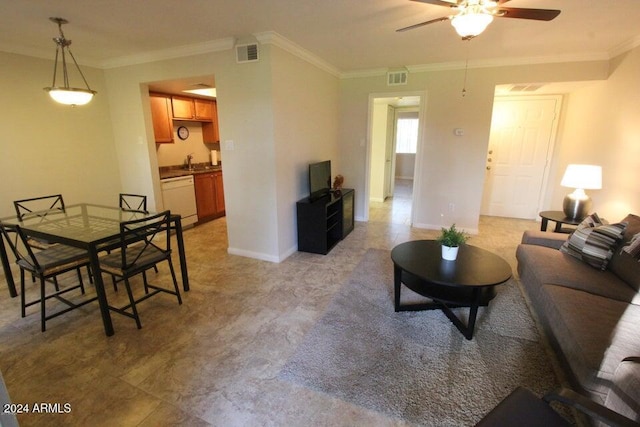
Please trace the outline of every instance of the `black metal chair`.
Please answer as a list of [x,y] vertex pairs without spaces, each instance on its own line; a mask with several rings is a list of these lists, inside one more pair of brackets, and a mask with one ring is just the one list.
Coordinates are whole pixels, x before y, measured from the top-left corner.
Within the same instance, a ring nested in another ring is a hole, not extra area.
[[[65,206],[63,197],[60,193],[56,195],[44,196],[33,198],[17,200],[13,202],[17,217],[21,221],[28,217],[39,217],[42,221],[46,220],[46,216],[58,212],[65,212]],[[55,244],[40,238],[29,238],[28,245],[37,249],[46,249]]]
[[138,212],[147,212],[147,195],[142,195],[126,193],[119,193],[119,206],[122,210]]
[[[101,257],[100,262],[101,271],[111,275],[117,283],[124,281],[130,303],[121,307],[108,306],[110,310],[134,319],[138,328],[142,328],[137,308],[137,304],[161,292],[176,295],[179,305],[182,301],[171,257],[170,222],[170,212],[166,211],[148,217],[121,222],[120,227],[120,249]],[[162,262],[168,262],[173,282],[173,290],[149,284],[145,271]],[[144,295],[135,298],[132,290],[130,279],[139,274],[143,275]]]
[[546,394],[542,399],[538,397],[530,391],[522,387],[518,387],[504,399],[479,422],[475,427],[536,427],[540,426],[549,427],[563,427],[572,426],[573,424],[556,412],[550,404],[556,402],[574,409],[594,420],[610,426],[627,427],[639,427],[638,423],[569,389],[563,388],[555,392]]
[[[43,333],[46,329],[46,321],[96,300],[96,296],[77,302],[73,302],[61,295],[79,289],[84,296],[85,291],[80,267],[88,266],[90,261],[87,252],[80,249],[64,245],[54,245],[46,249],[34,252],[28,242],[29,238],[19,226],[0,223],[0,229],[4,238],[8,243],[16,259],[16,263],[20,269],[21,316],[26,317],[26,308],[36,304],[40,304],[41,320],[41,329]],[[39,278],[40,284],[39,298],[28,302],[26,297],[25,272],[29,272],[34,277]],[[76,269],[78,280],[78,284],[59,289],[56,276]],[[46,301],[54,297],[69,307],[47,315]],[[47,294],[46,287],[47,282],[53,283],[55,287],[55,292]]]

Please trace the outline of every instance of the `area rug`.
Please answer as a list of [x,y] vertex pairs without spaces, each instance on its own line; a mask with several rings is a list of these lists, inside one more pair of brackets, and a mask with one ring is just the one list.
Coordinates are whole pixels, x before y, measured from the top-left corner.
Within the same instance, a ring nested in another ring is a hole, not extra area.
[[[371,249],[367,252],[352,274],[279,374],[280,378],[410,423],[432,426],[466,426],[474,424],[517,386],[525,386],[538,395],[557,388],[558,384],[530,314],[514,278],[498,288],[497,295],[488,308],[481,307],[478,314],[475,334],[472,341],[467,341],[440,310],[395,313],[393,307],[393,265],[388,251]],[[403,302],[422,298],[403,287]],[[468,308],[458,308],[453,311],[467,319]]]

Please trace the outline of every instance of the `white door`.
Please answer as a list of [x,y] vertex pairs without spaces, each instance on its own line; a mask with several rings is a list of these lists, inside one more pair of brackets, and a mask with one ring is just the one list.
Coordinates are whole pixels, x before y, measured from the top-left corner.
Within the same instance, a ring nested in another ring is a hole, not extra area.
[[543,187],[546,182],[547,166],[551,156],[561,102],[561,96],[540,97],[496,98],[494,103],[481,211],[482,215],[532,219],[536,219],[540,209]]

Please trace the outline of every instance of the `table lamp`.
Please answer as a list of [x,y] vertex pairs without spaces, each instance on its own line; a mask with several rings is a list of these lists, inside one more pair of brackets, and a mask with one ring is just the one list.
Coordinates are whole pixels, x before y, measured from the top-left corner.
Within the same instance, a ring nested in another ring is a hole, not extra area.
[[561,182],[561,186],[575,189],[573,193],[566,195],[563,201],[563,211],[568,218],[576,219],[580,219],[586,216],[590,211],[592,204],[591,198],[585,193],[585,189],[602,189],[602,170],[601,166],[594,165],[574,164],[568,165]]

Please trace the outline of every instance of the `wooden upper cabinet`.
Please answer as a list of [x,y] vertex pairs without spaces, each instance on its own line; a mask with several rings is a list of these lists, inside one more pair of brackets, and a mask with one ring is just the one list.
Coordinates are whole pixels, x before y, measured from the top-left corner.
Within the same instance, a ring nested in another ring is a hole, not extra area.
[[208,121],[213,120],[214,101],[199,99],[197,98],[192,101],[194,102],[195,118],[199,120],[206,120]]
[[182,97],[178,96],[172,96],[171,100],[173,109],[173,119],[180,119],[193,120],[195,117],[195,109],[194,105],[193,98]]
[[155,143],[170,143],[174,142],[173,133],[172,113],[171,108],[171,98],[165,95],[150,93],[151,112],[155,139]]

